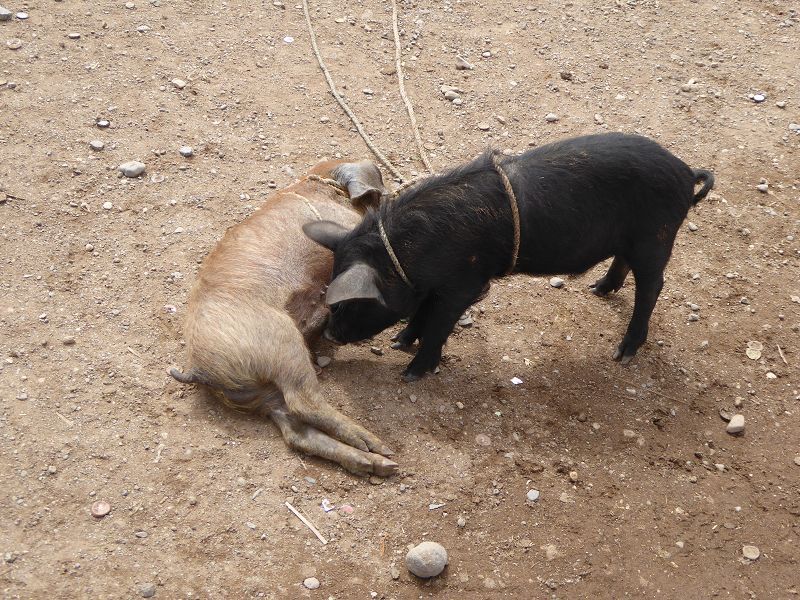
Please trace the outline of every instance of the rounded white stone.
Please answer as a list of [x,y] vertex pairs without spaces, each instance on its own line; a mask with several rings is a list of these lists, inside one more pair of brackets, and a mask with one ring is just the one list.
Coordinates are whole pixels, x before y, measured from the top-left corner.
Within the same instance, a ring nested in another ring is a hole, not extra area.
[[406,556],[406,566],[411,573],[422,578],[427,578],[439,575],[444,569],[448,562],[448,557],[447,552],[443,546],[435,542],[426,541],[416,546],[409,551]]

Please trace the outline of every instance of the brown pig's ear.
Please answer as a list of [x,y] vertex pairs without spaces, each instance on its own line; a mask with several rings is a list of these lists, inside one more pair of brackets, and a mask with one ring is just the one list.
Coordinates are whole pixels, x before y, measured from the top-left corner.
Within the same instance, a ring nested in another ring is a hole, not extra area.
[[337,223],[330,221],[313,221],[303,225],[302,228],[307,237],[330,250],[335,251],[339,243],[346,237],[350,230]]
[[356,162],[345,163],[335,168],[332,173],[333,178],[347,189],[351,202],[356,209],[363,213],[369,208],[378,206],[381,196],[386,192],[381,174],[376,165],[371,160],[364,160]]
[[376,300],[383,304],[383,297],[377,286],[377,273],[374,268],[364,263],[356,263],[334,279],[328,287],[326,294],[326,304],[332,305],[342,301],[368,299]]

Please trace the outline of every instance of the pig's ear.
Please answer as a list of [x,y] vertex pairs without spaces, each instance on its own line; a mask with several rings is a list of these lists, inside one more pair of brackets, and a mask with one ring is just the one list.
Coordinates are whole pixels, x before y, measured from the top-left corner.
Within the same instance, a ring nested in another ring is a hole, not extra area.
[[356,263],[333,280],[328,287],[326,294],[326,304],[331,305],[347,300],[366,299],[372,299],[384,304],[383,297],[377,286],[377,272],[371,267],[363,263]]
[[330,250],[335,251],[337,246],[346,236],[350,230],[332,221],[313,221],[303,225],[302,228],[307,237]]
[[372,161],[368,160],[341,164],[333,170],[332,177],[347,189],[351,202],[356,209],[363,213],[369,208],[378,206],[381,196],[386,192],[380,171]]

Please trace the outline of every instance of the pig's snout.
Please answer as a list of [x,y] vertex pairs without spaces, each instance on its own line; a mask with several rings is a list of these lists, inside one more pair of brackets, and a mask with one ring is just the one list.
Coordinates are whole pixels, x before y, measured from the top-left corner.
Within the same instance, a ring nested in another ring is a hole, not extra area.
[[323,337],[327,340],[335,344],[339,345],[343,345],[343,343],[336,339],[332,333],[331,332],[329,328],[326,328],[323,332]]

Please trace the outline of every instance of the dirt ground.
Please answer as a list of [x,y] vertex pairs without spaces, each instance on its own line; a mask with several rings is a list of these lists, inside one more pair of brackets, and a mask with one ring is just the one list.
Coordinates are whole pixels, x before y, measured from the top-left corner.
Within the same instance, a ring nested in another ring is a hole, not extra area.
[[[441,374],[410,385],[399,380],[408,355],[389,349],[389,330],[368,344],[316,350],[335,359],[322,375],[330,401],[395,447],[402,474],[384,481],[363,479],[288,450],[271,423],[224,409],[166,376],[166,367],[184,365],[181,324],[197,265],[229,226],[243,219],[270,195],[270,181],[283,188],[324,156],[372,157],[330,95],[313,58],[301,7],[291,2],[250,2],[1,0],[6,7],[30,16],[0,23],[0,546],[0,589],[4,598],[119,598],[154,594],[158,598],[793,598],[800,588],[800,138],[789,125],[800,122],[800,28],[796,4],[780,1],[626,1],[546,3],[419,1],[399,5],[407,87],[436,170],[464,161],[488,146],[516,151],[571,135],[616,129],[652,136],[693,166],[714,169],[718,186],[690,215],[678,238],[647,343],[627,368],[610,361],[633,307],[633,282],[606,301],[587,292],[603,265],[555,290],[545,279],[516,276],[495,282],[490,296],[472,310],[474,325],[451,336]],[[422,171],[394,76],[389,2],[310,0],[320,44],[334,78],[376,142],[407,176]],[[403,566],[407,546],[427,539],[442,543],[450,554],[446,573],[430,581],[416,580]],[[283,505],[289,498],[331,541],[324,547]],[[747,421],[743,437],[727,435],[720,409],[740,411]],[[133,159],[147,163],[142,178],[119,178],[117,165]],[[99,499],[112,505],[109,516],[95,520],[89,509]],[[461,88],[460,107],[442,97],[442,84]],[[764,345],[760,360],[744,354],[750,340]],[[476,65],[473,71],[455,70],[456,53]],[[323,498],[354,512],[322,511]],[[758,560],[744,559],[743,545],[758,546]],[[322,582],[316,591],[302,586],[309,575]],[[525,502],[530,488],[542,493],[535,505]],[[179,155],[182,144],[194,147],[194,158]]]

